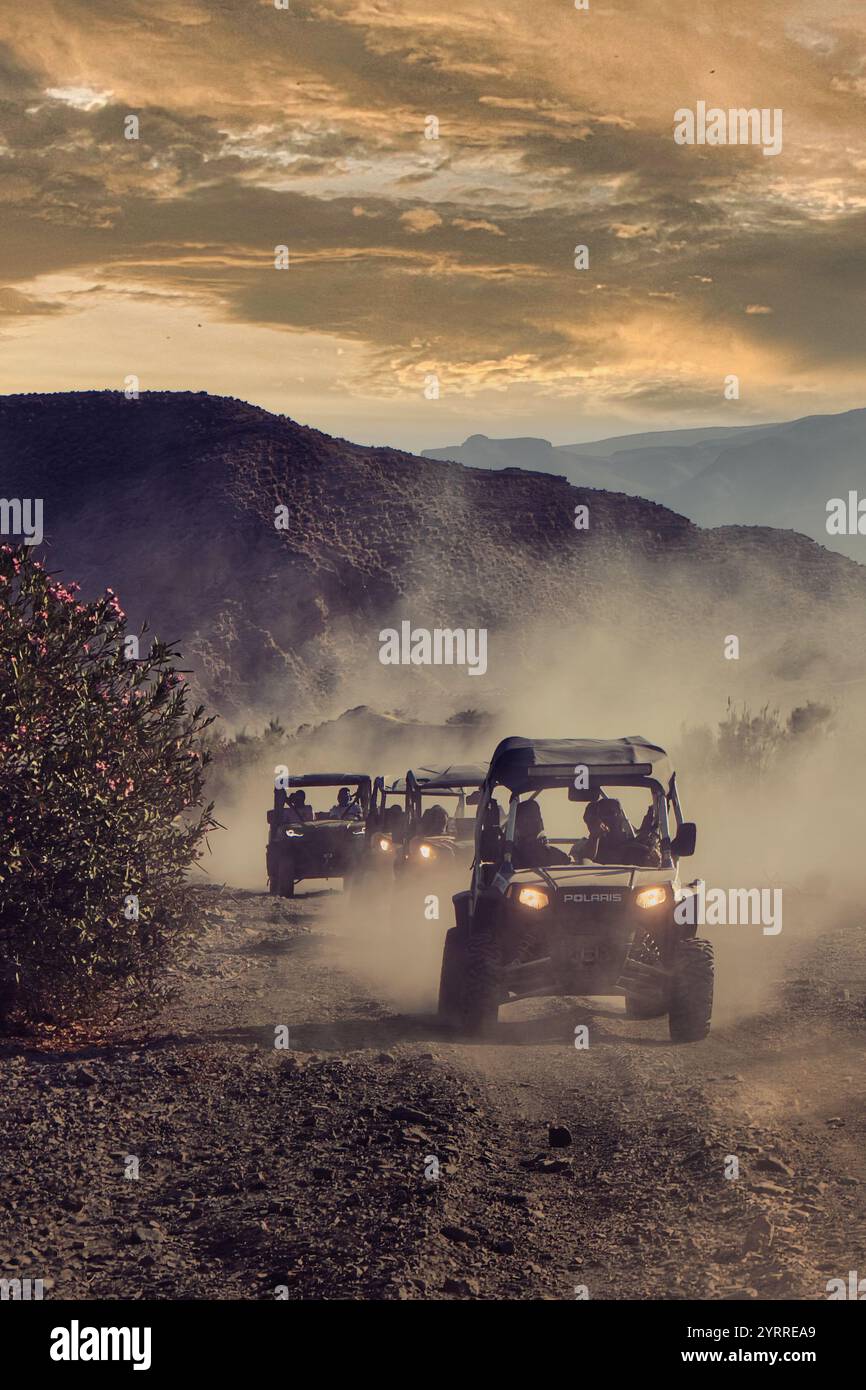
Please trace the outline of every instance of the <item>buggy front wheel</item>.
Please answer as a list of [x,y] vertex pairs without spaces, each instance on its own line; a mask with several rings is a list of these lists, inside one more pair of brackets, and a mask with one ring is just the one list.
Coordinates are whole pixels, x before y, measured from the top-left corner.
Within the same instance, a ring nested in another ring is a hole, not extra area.
[[671,1040],[679,1044],[704,1040],[710,1031],[714,986],[714,959],[712,943],[698,938],[689,938],[679,942],[674,956],[668,1017]]

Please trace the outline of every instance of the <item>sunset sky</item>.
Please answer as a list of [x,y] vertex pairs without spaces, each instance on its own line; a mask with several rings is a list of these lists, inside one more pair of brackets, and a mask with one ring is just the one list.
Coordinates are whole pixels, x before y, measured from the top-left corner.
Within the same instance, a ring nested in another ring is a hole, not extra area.
[[[29,0],[0,10],[0,391],[117,388],[133,373],[143,389],[191,389],[238,396],[350,439],[417,449],[461,441],[468,433],[540,435],[560,443],[649,428],[746,423],[866,406],[866,4],[688,0],[593,0],[585,13],[566,0],[290,0],[286,11],[266,0]],[[769,159],[755,146],[681,146],[673,140],[674,112],[703,100],[710,105],[783,109],[783,152]],[[741,400],[724,400],[724,378],[739,375]],[[574,247],[589,245],[590,270],[574,269]],[[274,246],[289,246],[290,269],[274,270]],[[440,377],[440,399],[423,397],[428,372]],[[124,139],[125,117],[139,117],[140,139]],[[425,139],[425,119],[439,121],[439,140]]]

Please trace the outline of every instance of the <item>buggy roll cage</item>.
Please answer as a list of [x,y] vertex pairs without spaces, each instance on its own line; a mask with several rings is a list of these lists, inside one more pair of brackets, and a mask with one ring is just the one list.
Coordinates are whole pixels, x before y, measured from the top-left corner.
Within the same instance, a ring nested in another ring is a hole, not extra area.
[[484,783],[486,774],[481,767],[474,768],[456,768],[452,773],[446,770],[440,774],[425,778],[411,769],[406,772],[405,783],[406,840],[415,834],[423,813],[423,796],[431,796],[444,799],[453,798],[457,800],[456,817],[465,818],[466,804],[466,795],[468,788],[477,793]]
[[279,784],[274,787],[274,810],[282,810],[288,803],[288,788],[337,787],[344,786],[355,787],[355,794],[352,800],[356,801],[365,820],[370,811],[372,783],[369,774],[351,773],[321,773],[278,777]]
[[372,828],[378,827],[382,819],[389,797],[405,797],[405,778],[396,778],[387,783],[384,775],[378,775],[373,779],[369,811],[369,823]]
[[[535,800],[540,792],[547,789],[568,788],[571,800],[589,802],[604,793],[604,787],[646,788],[650,792],[661,841],[662,858],[666,868],[674,867],[668,810],[672,808],[677,830],[685,823],[676,782],[676,773],[672,771],[666,788],[660,779],[652,775],[652,764],[589,766],[588,787],[576,791],[574,784],[575,766],[531,766],[526,771],[525,783],[516,790],[510,789],[508,813],[496,861],[500,873],[505,870],[506,877],[510,876],[516,829],[517,808],[523,791],[527,800]],[[489,812],[492,803],[496,808],[496,828],[499,829],[499,804],[492,799],[497,787],[507,787],[505,782],[489,773],[482,786],[476,814],[474,852],[471,889],[473,906],[484,886],[481,880],[482,863],[492,861],[483,859],[483,838],[491,823]],[[573,843],[579,836],[550,837],[549,843]]]

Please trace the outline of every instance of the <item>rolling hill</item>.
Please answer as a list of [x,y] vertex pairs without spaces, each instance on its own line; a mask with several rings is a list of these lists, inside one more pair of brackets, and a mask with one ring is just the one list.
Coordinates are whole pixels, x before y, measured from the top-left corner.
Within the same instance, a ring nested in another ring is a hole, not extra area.
[[[669,508],[622,492],[594,490],[536,470],[498,471],[350,444],[233,399],[190,393],[146,393],[133,402],[112,391],[0,397],[0,491],[4,497],[43,498],[46,561],[92,593],[112,585],[134,621],[180,643],[207,702],[233,719],[278,712],[294,725],[363,703],[418,713],[433,719],[502,695],[518,666],[533,680],[552,654],[588,663],[588,634],[601,632],[626,656],[636,642],[659,663],[682,663],[683,674],[717,669],[721,638],[742,631],[763,671],[796,680],[833,662],[841,680],[859,675],[866,664],[866,569],[796,534],[748,526],[704,530]],[[378,660],[380,628],[405,620],[428,627],[486,627],[491,635],[487,677],[473,680],[457,667],[383,667]],[[575,529],[577,506],[588,507],[588,529]],[[799,460],[818,444],[804,431]],[[854,462],[856,430],[852,421],[850,460]],[[839,623],[847,635],[843,644],[833,637]],[[730,444],[723,469],[735,466]],[[601,675],[585,664],[583,680]]]

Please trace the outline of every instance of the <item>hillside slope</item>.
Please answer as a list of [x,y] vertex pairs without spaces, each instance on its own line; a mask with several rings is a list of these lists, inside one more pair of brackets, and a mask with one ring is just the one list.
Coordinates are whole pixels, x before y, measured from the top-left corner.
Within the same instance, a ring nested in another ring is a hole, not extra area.
[[[180,639],[207,699],[226,714],[283,711],[296,721],[367,701],[389,709],[414,697],[416,669],[383,667],[378,662],[380,627],[405,619],[422,626],[487,627],[492,634],[488,687],[500,687],[543,623],[559,645],[590,629],[651,634],[654,649],[680,650],[685,625],[717,652],[720,631],[753,631],[767,666],[801,671],[826,659],[829,624],[842,621],[848,638],[838,658],[842,673],[861,670],[866,633],[866,570],[793,534],[744,527],[705,531],[661,505],[616,493],[573,487],[563,478],[530,471],[494,472],[347,443],[235,400],[190,393],[147,393],[135,402],[104,392],[0,397],[0,494],[44,498],[45,551],[51,567],[81,581],[87,593],[113,585],[132,617],[169,638]],[[486,680],[468,680],[464,669],[424,671],[451,702],[477,703]],[[575,530],[574,508],[589,506],[589,530]],[[288,509],[286,530],[274,525],[279,507]]]

